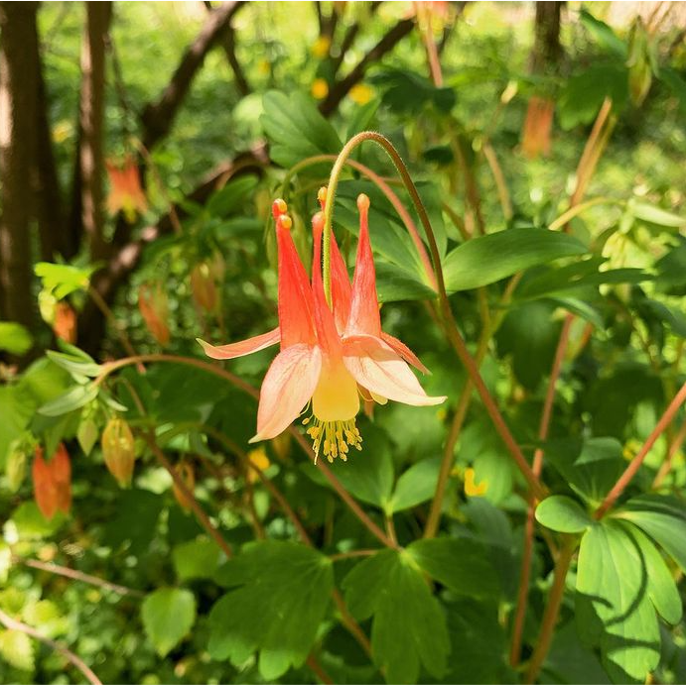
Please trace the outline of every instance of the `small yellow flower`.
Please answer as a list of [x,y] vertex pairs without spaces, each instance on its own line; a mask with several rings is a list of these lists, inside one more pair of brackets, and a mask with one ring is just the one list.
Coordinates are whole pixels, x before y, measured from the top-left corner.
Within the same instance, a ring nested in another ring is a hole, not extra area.
[[313,82],[311,88],[311,93],[314,98],[320,100],[324,99],[328,95],[329,89],[327,82],[322,78],[316,78]]
[[486,481],[482,481],[477,485],[475,481],[475,472],[473,468],[469,467],[465,471],[464,493],[468,496],[481,496],[485,494],[488,486]]
[[257,67],[260,74],[264,76],[268,76],[271,72],[271,65],[270,61],[266,59],[261,59],[258,63]]
[[350,98],[358,105],[363,105],[368,103],[374,96],[374,91],[372,87],[363,83],[359,83],[352,87],[349,93]]
[[329,53],[331,43],[331,39],[327,36],[320,36],[313,44],[311,48],[311,53],[314,57],[318,59],[322,59],[326,57]]
[[259,446],[259,447],[248,452],[247,456],[251,465],[255,468],[250,468],[247,475],[248,479],[251,483],[258,480],[258,476],[254,469],[264,472],[272,464],[267,456],[266,451],[264,446]]

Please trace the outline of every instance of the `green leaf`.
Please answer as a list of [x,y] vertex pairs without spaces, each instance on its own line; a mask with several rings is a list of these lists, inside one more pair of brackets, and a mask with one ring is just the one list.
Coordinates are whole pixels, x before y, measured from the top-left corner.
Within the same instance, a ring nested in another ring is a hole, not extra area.
[[632,201],[628,205],[628,209],[633,215],[636,218],[646,222],[667,228],[680,228],[686,226],[686,218],[682,217],[650,204]]
[[230,659],[237,667],[255,652],[259,650],[259,671],[266,680],[272,681],[282,675],[291,667],[300,667],[309,654],[328,606],[333,585],[333,569],[330,561],[314,549],[297,543],[269,540],[247,544],[238,556],[228,561],[217,573],[217,582],[232,589],[213,605],[210,615],[210,632],[209,651],[214,659]]
[[600,645],[604,666],[614,682],[643,682],[650,671],[656,667],[660,658],[660,636],[657,618],[648,593],[648,570],[637,543],[616,521],[606,520],[591,527],[582,538],[578,561],[576,597],[577,623],[584,640]]
[[39,262],[34,266],[34,271],[37,276],[42,279],[43,288],[53,292],[54,297],[58,300],[62,299],[70,294],[79,290],[84,290],[88,288],[91,275],[98,267],[95,265],[83,268],[64,264],[56,264],[45,262]]
[[188,635],[196,619],[196,604],[194,596],[189,590],[176,588],[161,588],[146,596],[141,607],[142,620],[146,635],[150,639],[159,655],[164,657]]
[[400,301],[430,300],[436,298],[436,292],[420,279],[416,272],[407,270],[390,262],[379,261],[376,266],[378,298],[381,303]]
[[207,203],[206,210],[210,215],[222,218],[226,217],[246,204],[246,199],[254,190],[258,184],[258,180],[256,176],[246,174],[229,182],[222,188],[214,192],[210,197]]
[[58,366],[64,369],[72,375],[92,377],[98,376],[102,370],[102,367],[86,354],[80,355],[67,354],[50,350],[48,350],[45,355]]
[[99,389],[95,384],[90,383],[85,385],[75,385],[63,394],[41,406],[38,410],[40,414],[50,417],[57,417],[82,407],[95,399],[98,395]]
[[37,628],[48,638],[52,638],[68,633],[70,626],[70,622],[68,617],[63,615],[56,604],[49,600],[40,600],[40,601],[29,603],[25,608],[23,612],[23,617],[28,624]]
[[670,624],[676,625],[680,622],[683,611],[681,598],[675,580],[661,555],[651,540],[634,524],[627,522],[626,526],[630,534],[638,544],[646,569],[648,581],[648,593],[657,612]]
[[277,91],[268,91],[263,98],[264,111],[260,118],[264,130],[271,143],[270,148],[270,155],[273,161],[286,168],[291,167],[303,159],[320,154],[336,154],[341,150],[342,144],[331,124],[320,114],[311,99],[301,93],[294,92],[289,96]]
[[580,639],[573,618],[563,626],[555,629],[553,640],[549,653],[544,665],[541,682],[566,683],[572,685],[605,685],[611,682],[603,669],[599,659],[594,650],[583,644]]
[[583,8],[579,15],[582,24],[591,35],[597,44],[612,53],[623,61],[627,59],[627,45],[614,31],[608,24],[598,19]]
[[615,515],[631,522],[640,528],[661,546],[671,556],[684,572],[686,572],[686,546],[683,542],[686,538],[686,506],[676,498],[657,495],[644,495],[631,500],[619,511]]
[[65,521],[66,517],[63,513],[59,512],[50,520],[46,519],[41,513],[34,501],[28,501],[19,505],[13,512],[11,519],[16,527],[18,535],[20,539],[38,539],[51,536],[58,530]]
[[579,240],[566,234],[540,229],[520,228],[502,231],[471,239],[456,248],[447,255],[443,267],[446,288],[451,292],[474,289],[490,284],[536,265],[546,263],[559,258],[585,254],[588,250]]
[[455,594],[467,597],[472,597],[497,602],[499,591],[499,580],[483,545],[475,540],[467,538],[435,538],[414,541],[407,548],[407,552],[421,568],[433,578],[450,589]]
[[26,427],[34,411],[34,407],[26,390],[16,386],[0,386],[0,423],[0,471],[4,472],[5,462],[11,443],[21,435]]
[[424,459],[414,464],[399,477],[394,491],[387,508],[388,514],[405,510],[413,507],[432,498],[435,492],[441,464],[441,457],[429,459]]
[[561,439],[548,441],[545,449],[546,459],[560,474],[576,493],[593,506],[597,506],[604,498],[606,494],[626,467],[621,443],[614,438],[597,437],[584,440],[572,439]]
[[411,555],[393,550],[385,550],[359,563],[344,579],[343,586],[349,610],[357,619],[364,620],[373,616],[371,641],[374,661],[384,672],[387,683],[416,683],[420,675],[420,664],[434,677],[440,678],[446,669],[450,645],[445,616],[438,601],[433,595]]
[[[371,425],[364,433],[363,454],[353,463],[347,463],[337,460],[329,467],[342,484],[355,498],[383,509],[387,507],[390,499],[394,480],[394,473],[393,462],[389,447],[388,437],[385,432]],[[356,453],[352,452],[351,461]]]
[[620,110],[626,105],[629,96],[628,85],[628,70],[623,64],[613,63],[602,63],[591,66],[585,70],[577,73],[567,80],[560,96],[557,109],[559,124],[565,130],[569,130],[581,124],[588,125],[595,119],[606,96],[612,99],[614,113]]
[[[371,82],[383,92],[382,103],[398,114],[410,115],[419,114],[426,105],[432,104],[440,111],[446,113],[450,111],[456,102],[455,91],[451,88],[438,88],[428,79],[413,72],[399,69],[386,69],[371,76]],[[409,92],[412,96],[408,97]]]
[[568,497],[560,495],[553,495],[543,500],[536,508],[535,516],[538,522],[552,530],[565,533],[580,533],[594,523],[587,511],[583,509],[579,503]]
[[13,322],[0,322],[0,349],[15,355],[23,355],[33,346],[33,339],[31,334],[28,329],[20,324]]
[[172,555],[174,567],[179,581],[201,578],[212,578],[220,563],[222,554],[216,543],[205,537],[178,544],[174,547]]
[[25,633],[18,630],[5,630],[0,633],[0,656],[8,663],[15,668],[26,671],[33,671],[35,666],[32,639]]

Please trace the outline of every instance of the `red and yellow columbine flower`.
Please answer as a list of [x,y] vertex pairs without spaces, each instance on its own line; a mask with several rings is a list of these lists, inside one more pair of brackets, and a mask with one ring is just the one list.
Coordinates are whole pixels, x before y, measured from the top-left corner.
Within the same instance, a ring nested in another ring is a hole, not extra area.
[[280,342],[281,350],[267,371],[261,388],[257,422],[257,433],[250,442],[270,439],[280,434],[311,404],[311,414],[304,419],[316,456],[321,450],[330,461],[339,456],[345,460],[350,447],[361,449],[362,438],[356,426],[356,417],[360,408],[360,397],[385,404],[389,399],[416,406],[434,405],[443,402],[445,397],[428,397],[407,362],[425,372],[425,367],[402,342],[382,332],[381,328],[373,259],[368,228],[369,199],[362,194],[358,199],[360,215],[360,233],[352,287],[344,261],[333,237],[331,244],[331,309],[327,304],[322,281],[321,250],[324,216],[319,212],[313,219],[314,254],[311,284],[296,250],[290,231],[292,225],[284,200],[276,200],[273,205],[278,247],[278,301],[279,327],[269,332],[238,343],[217,347],[199,340],[208,356],[222,360],[243,356]]
[[147,201],[142,186],[138,167],[133,157],[126,157],[123,164],[119,166],[109,161],[106,164],[107,171],[110,183],[110,192],[107,199],[107,208],[110,215],[114,216],[121,210],[127,222],[134,223],[137,213],[142,214],[147,211]]

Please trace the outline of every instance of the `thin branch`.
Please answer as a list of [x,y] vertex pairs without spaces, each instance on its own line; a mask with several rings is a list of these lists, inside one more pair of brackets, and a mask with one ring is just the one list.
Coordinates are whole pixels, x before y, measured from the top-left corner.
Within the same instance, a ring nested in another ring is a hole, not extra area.
[[[356,22],[348,27],[340,46],[336,57],[332,58],[331,63],[332,74],[335,76],[338,72],[344,60],[346,55],[354,43],[359,32],[362,27],[360,22]],[[378,1],[370,2],[369,15],[365,20],[366,22],[375,14],[382,2]]]
[[89,584],[100,587],[106,590],[114,592],[121,595],[126,595],[141,598],[145,596],[144,592],[123,586],[83,572],[63,566],[52,563],[48,563],[33,559],[27,559],[17,556],[13,556],[12,561],[29,567]]
[[396,44],[411,32],[414,26],[413,20],[405,19],[396,23],[376,45],[368,52],[362,58],[349,74],[332,86],[327,97],[322,102],[319,107],[320,112],[326,116],[330,115],[355,84],[361,80],[370,64],[379,60],[396,46]]
[[594,514],[595,519],[601,519],[615,503],[638,472],[645,458],[657,440],[664,431],[668,427],[681,406],[686,400],[686,382],[673,399],[640,450],[632,460],[626,469],[609,492]]
[[13,630],[21,632],[39,641],[60,654],[75,666],[92,685],[102,685],[102,683],[93,671],[75,654],[66,647],[48,638],[35,629],[13,618],[0,609],[0,622],[9,630]]
[[147,105],[141,116],[144,129],[143,141],[146,148],[151,149],[168,133],[183,100],[190,87],[195,76],[202,65],[207,54],[223,34],[236,11],[241,7],[241,3],[234,1],[224,2],[210,14],[197,37],[185,52],[175,72],[158,100]]
[[[530,498],[527,513],[524,544],[519,583],[517,605],[513,626],[512,639],[510,655],[510,663],[514,668],[518,665],[521,655],[521,645],[527,606],[535,527],[535,510],[536,502],[535,498]],[[571,325],[575,318],[572,314],[568,314],[565,319],[559,339],[551,372],[539,426],[538,439],[542,443],[547,439],[551,420],[557,384],[568,345]],[[535,474],[540,478],[543,465],[544,450],[541,446],[535,450],[532,468]]]
[[651,487],[654,489],[658,489],[669,472],[671,468],[673,458],[681,448],[686,438],[686,420],[684,422],[670,445],[667,455],[660,467]]

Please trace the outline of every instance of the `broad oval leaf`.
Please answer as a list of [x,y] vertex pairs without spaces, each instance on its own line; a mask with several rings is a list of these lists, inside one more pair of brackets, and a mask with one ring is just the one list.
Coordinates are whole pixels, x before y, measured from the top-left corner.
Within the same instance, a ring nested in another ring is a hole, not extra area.
[[161,588],[146,596],[141,607],[142,620],[146,634],[153,644],[158,654],[164,658],[189,632],[196,618],[196,605],[194,596],[189,590],[176,588]]
[[82,407],[96,398],[100,389],[95,384],[90,383],[85,385],[76,385],[71,388],[61,395],[40,407],[38,411],[41,415],[52,417],[60,416]]
[[471,239],[456,248],[447,255],[443,267],[444,278],[447,290],[453,292],[478,288],[495,282],[536,265],[546,263],[555,259],[585,254],[588,250],[579,240],[566,234],[542,229],[521,228],[507,230]]
[[583,509],[579,503],[569,497],[560,495],[553,495],[543,500],[536,509],[535,515],[538,522],[552,530],[565,533],[579,533],[594,523],[587,511]]

